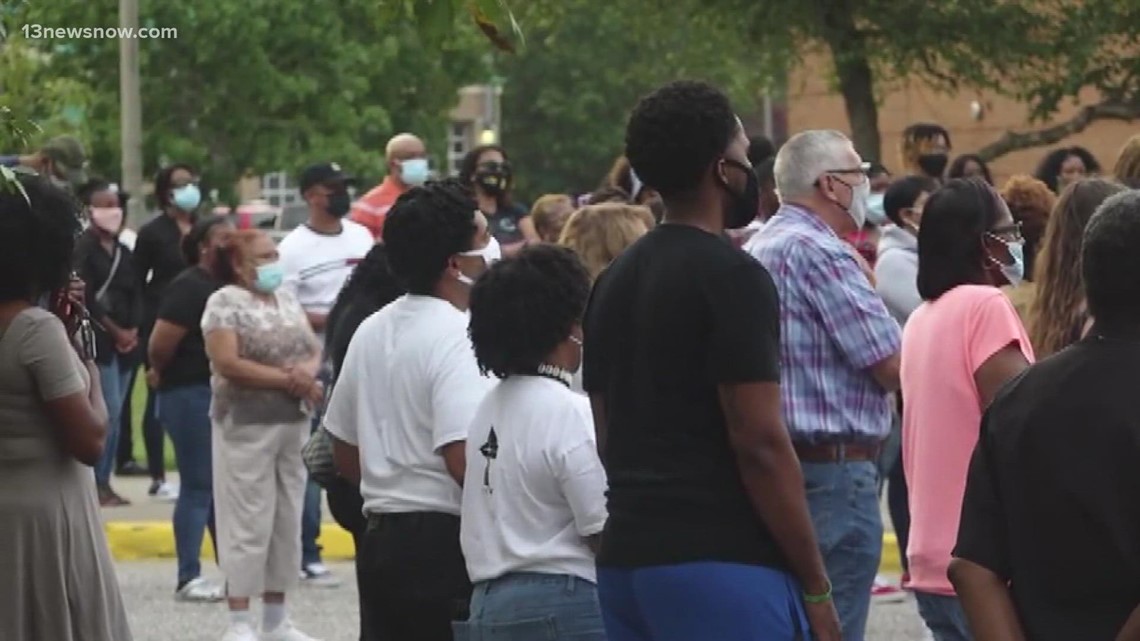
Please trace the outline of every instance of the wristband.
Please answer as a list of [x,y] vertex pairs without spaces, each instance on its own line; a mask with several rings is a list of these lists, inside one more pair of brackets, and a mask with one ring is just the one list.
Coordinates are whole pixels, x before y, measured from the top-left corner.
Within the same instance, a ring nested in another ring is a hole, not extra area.
[[832,585],[829,579],[827,582],[827,589],[823,594],[817,595],[808,594],[805,590],[802,595],[805,602],[809,604],[817,604],[826,603],[832,600]]

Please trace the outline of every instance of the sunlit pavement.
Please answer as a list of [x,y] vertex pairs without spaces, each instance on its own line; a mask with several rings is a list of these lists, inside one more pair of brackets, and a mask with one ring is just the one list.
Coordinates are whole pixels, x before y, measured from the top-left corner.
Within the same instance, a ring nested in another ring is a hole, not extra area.
[[[219,641],[227,622],[224,604],[207,605],[176,603],[173,597],[175,566],[174,560],[153,561],[121,562],[117,564],[117,572],[130,618],[135,641]],[[340,587],[333,589],[303,586],[288,597],[292,619],[300,629],[323,641],[356,641],[358,630],[357,599],[351,563],[336,563],[329,566],[344,581]],[[871,641],[921,641],[922,631],[913,600],[909,599],[900,603],[873,606],[867,639]],[[217,577],[217,569],[208,563],[205,568],[208,576]]]

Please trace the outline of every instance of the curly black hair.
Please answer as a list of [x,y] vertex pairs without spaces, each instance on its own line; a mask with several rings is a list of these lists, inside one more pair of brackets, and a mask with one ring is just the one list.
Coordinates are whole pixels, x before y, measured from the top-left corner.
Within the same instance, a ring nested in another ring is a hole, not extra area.
[[1064,162],[1071,157],[1080,158],[1088,175],[1095,175],[1101,172],[1101,165],[1088,150],[1079,146],[1074,146],[1057,149],[1046,155],[1036,169],[1034,177],[1047,185],[1054,193],[1058,193],[1058,180]]
[[216,226],[226,224],[230,222],[227,217],[219,216],[209,216],[197,220],[187,234],[182,239],[180,246],[181,252],[187,266],[197,266],[203,245],[207,242],[211,231]]
[[551,244],[527,246],[515,256],[495,263],[476,283],[471,291],[469,333],[481,372],[485,374],[489,372],[502,379],[512,375],[534,374],[554,349],[570,335],[572,327],[581,322],[590,290],[590,278],[581,260],[572,249]]
[[476,228],[474,217],[477,206],[469,186],[455,179],[447,179],[440,181],[431,181],[421,187],[414,188],[400,196],[388,214],[383,229],[382,240],[387,249],[389,267],[399,283],[413,294],[430,295],[452,256],[471,250]]
[[182,163],[176,163],[164,167],[157,172],[154,181],[154,192],[157,203],[160,210],[164,211],[171,205],[170,194],[173,187],[173,174],[180,169],[188,172],[194,176],[198,175],[197,171],[190,165]]
[[736,132],[738,124],[737,117],[726,94],[705,82],[676,81],[660,88],[640,100],[629,118],[625,137],[626,155],[640,179],[667,199],[694,191],[716,161],[724,154]]
[[339,372],[352,336],[365,318],[400,297],[405,292],[390,272],[388,261],[388,249],[382,244],[376,244],[357,265],[339,293],[327,319],[325,340],[326,350],[333,362],[334,371]]
[[777,152],[777,148],[773,141],[763,135],[754,135],[749,138],[749,148],[747,154],[748,159],[754,167],[759,165],[766,160],[770,158],[774,158]]
[[13,184],[0,186],[0,301],[33,300],[42,293],[64,288],[68,282],[76,238],[81,229],[79,216],[83,206],[72,194],[51,184],[49,180],[37,175],[18,174],[16,178],[28,198]]
[[1110,197],[1103,202],[1089,221],[1085,230],[1081,254],[1081,266],[1088,309],[1098,323],[1118,328],[1133,328],[1140,322],[1140,253],[1136,249],[1140,244],[1140,190],[1127,190]]

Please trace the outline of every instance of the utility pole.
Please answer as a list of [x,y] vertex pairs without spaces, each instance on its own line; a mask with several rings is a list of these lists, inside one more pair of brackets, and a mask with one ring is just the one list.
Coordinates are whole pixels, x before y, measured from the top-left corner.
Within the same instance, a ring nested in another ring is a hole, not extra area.
[[131,223],[137,223],[146,217],[142,205],[145,201],[143,194],[142,149],[142,121],[138,39],[134,37],[122,37],[126,34],[136,34],[139,26],[139,0],[119,0],[120,52],[120,103],[122,175],[122,189],[131,195],[130,212]]

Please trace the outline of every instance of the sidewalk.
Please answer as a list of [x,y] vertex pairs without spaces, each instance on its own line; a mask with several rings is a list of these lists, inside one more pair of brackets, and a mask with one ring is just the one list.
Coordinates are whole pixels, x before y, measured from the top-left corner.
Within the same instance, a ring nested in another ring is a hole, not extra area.
[[[132,503],[128,506],[102,509],[109,545],[115,559],[121,561],[175,557],[173,533],[171,522],[174,504],[156,499],[147,495],[151,479],[144,477],[114,477],[113,486],[118,493]],[[354,556],[354,546],[351,536],[333,521],[322,493],[322,527],[319,542],[324,560],[351,560]],[[890,519],[883,507],[884,535],[880,572],[896,574],[901,573],[896,538],[890,527]],[[213,558],[212,543],[207,535],[203,545],[203,556]],[[174,472],[167,472],[167,481],[178,485],[178,475]]]
[[[173,530],[171,520],[175,503],[157,499],[147,495],[151,480],[146,477],[113,477],[112,484],[115,490],[132,504],[127,506],[102,509],[110,549],[115,559],[121,561],[167,558],[175,558]],[[351,560],[354,556],[354,546],[351,536],[333,521],[322,493],[322,529],[318,542],[322,547],[322,557],[326,560]],[[211,539],[206,535],[203,545],[202,553],[204,557],[213,558],[213,551]],[[167,472],[167,482],[177,486],[179,481],[177,472]]]

